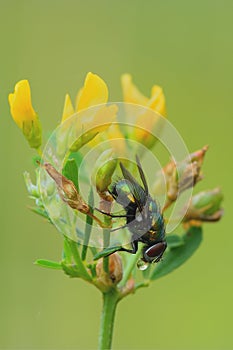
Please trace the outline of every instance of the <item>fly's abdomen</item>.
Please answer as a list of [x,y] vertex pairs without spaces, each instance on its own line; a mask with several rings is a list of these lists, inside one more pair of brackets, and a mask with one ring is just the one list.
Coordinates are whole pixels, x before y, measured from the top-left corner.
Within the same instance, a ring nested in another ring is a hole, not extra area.
[[155,242],[159,242],[164,240],[165,238],[165,226],[163,217],[160,213],[157,217],[156,215],[156,220],[153,224],[150,230],[152,233],[154,230],[155,234]]

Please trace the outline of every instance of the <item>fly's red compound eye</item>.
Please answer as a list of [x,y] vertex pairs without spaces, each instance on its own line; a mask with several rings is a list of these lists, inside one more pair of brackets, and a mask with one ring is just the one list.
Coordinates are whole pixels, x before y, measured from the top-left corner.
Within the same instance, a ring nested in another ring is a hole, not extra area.
[[144,251],[144,259],[148,262],[157,262],[161,259],[163,254],[166,249],[167,245],[166,242],[160,242],[148,248]]

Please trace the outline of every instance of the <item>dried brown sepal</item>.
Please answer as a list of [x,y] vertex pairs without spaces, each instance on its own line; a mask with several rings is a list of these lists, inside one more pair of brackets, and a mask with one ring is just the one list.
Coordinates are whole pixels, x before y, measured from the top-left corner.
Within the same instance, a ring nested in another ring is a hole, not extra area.
[[193,163],[187,164],[179,180],[178,181],[178,192],[179,194],[186,190],[187,189],[192,187],[199,181],[204,177],[200,174],[201,168],[197,161],[194,161]]
[[46,163],[42,164],[38,162],[39,165],[46,170],[49,175],[55,182],[56,183],[59,195],[63,201],[67,204],[73,209],[75,209],[81,212],[81,213],[88,214],[90,213],[90,209],[88,205],[87,205],[79,194],[74,184],[71,180],[68,179],[56,170],[50,163]]
[[193,153],[190,154],[190,158],[192,162],[197,161],[200,167],[203,163],[205,154],[207,151],[209,147],[208,145],[205,145],[202,149],[198,150]]
[[119,254],[117,252],[115,253],[110,255],[109,258],[109,269],[108,273],[104,271],[103,262],[103,258],[99,259],[97,265],[96,264],[97,284],[102,288],[107,289],[112,287],[116,285],[121,281],[123,274],[122,260]]
[[102,227],[106,227],[106,225],[98,218],[92,213],[88,205],[82,198],[78,192],[77,189],[72,181],[68,179],[56,170],[50,163],[46,163],[42,164],[38,162],[39,165],[44,168],[51,177],[55,182],[56,183],[59,195],[63,201],[67,204],[73,209],[80,211],[80,212],[90,216],[91,217]]
[[79,194],[74,184],[71,180],[68,179],[60,173],[49,163],[44,163],[42,166],[56,183],[59,194],[62,200],[66,203],[73,209],[75,209],[85,214],[86,214],[90,213],[90,209],[89,207],[82,198]]
[[107,196],[105,198],[101,198],[99,202],[99,209],[104,212],[109,213],[111,212],[112,205],[113,201],[113,197],[109,195],[105,195]]
[[181,193],[189,188],[193,187],[199,181],[203,178],[201,171],[201,167],[203,163],[205,154],[209,146],[204,146],[203,148],[189,155],[188,157],[178,164],[173,160],[164,167],[163,172],[164,176],[166,180],[167,196],[167,200],[165,205],[163,209],[164,210],[170,206],[178,197]]
[[105,192],[98,191],[98,188],[97,191],[101,199],[101,201],[106,202],[113,202],[113,198],[109,193],[108,191],[103,191]]
[[135,292],[135,280],[131,277],[127,282],[125,286],[122,288],[121,293],[122,297],[125,297],[127,295]]

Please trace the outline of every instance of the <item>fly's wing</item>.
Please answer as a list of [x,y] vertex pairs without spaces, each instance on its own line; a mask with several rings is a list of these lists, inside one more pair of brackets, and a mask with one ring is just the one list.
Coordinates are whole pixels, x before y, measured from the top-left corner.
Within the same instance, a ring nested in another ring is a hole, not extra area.
[[149,194],[149,192],[147,183],[144,172],[143,172],[141,164],[138,156],[136,154],[136,160],[138,169],[142,182],[143,183],[146,195],[147,197]]
[[140,212],[142,212],[144,206],[147,198],[145,190],[142,188],[130,173],[124,166],[120,161],[120,165],[122,173],[125,179],[129,182],[129,186],[132,193],[131,193],[136,204]]

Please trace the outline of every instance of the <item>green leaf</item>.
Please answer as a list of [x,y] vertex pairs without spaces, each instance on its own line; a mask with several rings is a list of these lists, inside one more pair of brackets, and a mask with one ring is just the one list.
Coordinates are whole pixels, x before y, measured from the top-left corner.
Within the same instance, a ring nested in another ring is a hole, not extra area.
[[[92,229],[93,219],[91,216],[87,215],[86,214],[86,219],[85,232],[83,244],[82,253],[82,260],[85,260],[86,258],[87,250],[89,242]],[[93,215],[94,207],[94,194],[92,188],[91,188],[89,193],[88,200],[88,204],[90,208],[90,211]]]
[[83,146],[92,140],[97,136],[99,132],[98,131],[96,132],[91,130],[87,132],[86,132],[83,134],[71,145],[70,150],[72,152],[76,152],[80,150]]
[[69,264],[67,264],[63,262],[61,262],[61,266],[64,272],[71,277],[76,278],[74,277],[78,278],[81,277],[81,276],[77,268],[77,266]]
[[65,263],[71,264],[72,260],[72,254],[69,243],[66,237],[64,236],[63,250],[62,257],[64,259]]
[[67,241],[69,245],[69,247],[76,265],[77,271],[80,277],[88,281],[91,281],[91,277],[86,269],[85,265],[84,265],[79,252],[78,248],[78,244],[72,240],[67,238]]
[[61,263],[59,263],[54,261],[43,259],[39,259],[35,261],[34,264],[41,266],[45,268],[55,269],[59,269],[61,270],[62,268]]
[[93,278],[96,278],[96,264],[88,264],[87,266],[90,270]]
[[184,244],[180,246],[168,249],[168,250],[164,255],[164,259],[159,263],[155,266],[149,279],[154,280],[166,275],[176,269],[188,260],[194,253],[199,247],[202,240],[202,229],[199,227],[191,227],[183,237]]
[[184,241],[183,237],[176,235],[168,235],[167,237],[166,235],[166,240],[169,248],[173,248],[178,247],[182,245],[184,245]]
[[42,161],[42,157],[38,155],[36,155],[32,157],[33,166],[34,165],[37,169],[39,167],[39,163],[43,162]]
[[73,182],[77,190],[79,190],[78,179],[78,168],[75,160],[73,159],[68,159],[65,164],[62,170],[62,172],[63,176],[64,176]]
[[51,222],[50,218],[45,210],[45,209],[38,207],[29,207],[30,210],[39,215],[47,219]]
[[79,174],[79,180],[89,184],[88,175],[85,165],[85,161],[83,164],[83,157],[81,153],[79,152],[71,152],[69,156],[69,159],[74,159],[77,165],[78,169],[79,169],[82,164],[82,170]]
[[28,192],[33,199],[41,198],[40,197],[40,195],[37,184],[36,185],[32,183],[32,182],[31,178],[30,173],[25,171],[23,174],[25,184]]
[[99,252],[94,256],[94,260],[97,260],[103,257],[105,257],[115,252],[120,250],[123,247],[121,246],[118,246],[114,247],[110,247],[106,248],[103,250]]

